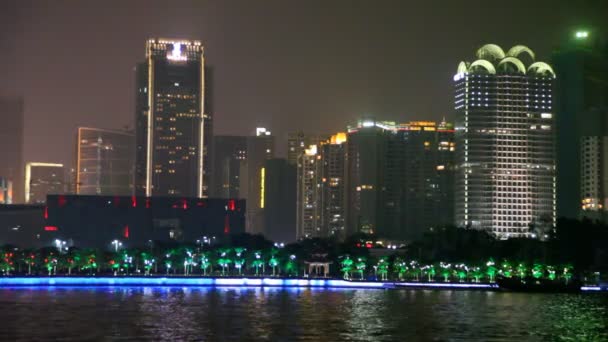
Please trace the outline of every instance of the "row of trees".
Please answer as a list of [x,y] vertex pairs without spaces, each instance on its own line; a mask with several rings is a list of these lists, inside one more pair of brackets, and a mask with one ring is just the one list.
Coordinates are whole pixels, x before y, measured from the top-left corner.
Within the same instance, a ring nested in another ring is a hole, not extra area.
[[544,277],[554,279],[571,277],[573,269],[578,270],[577,275],[586,272],[606,274],[608,270],[608,227],[587,221],[561,220],[547,241],[524,239],[497,240],[482,231],[446,227],[427,233],[421,238],[386,255],[369,247],[375,237],[360,234],[348,237],[345,241],[330,239],[308,239],[284,246],[277,245],[261,236],[244,234],[227,237],[212,244],[180,244],[166,245],[155,243],[144,248],[118,248],[118,244],[109,250],[50,247],[34,250],[22,250],[8,245],[0,249],[0,275],[56,275],[63,274],[100,275],[104,274],[125,275],[195,275],[236,276],[243,275],[266,276],[304,276],[309,271],[306,262],[315,261],[330,262],[330,276],[351,279],[395,279],[421,281],[493,281],[496,276]]
[[[5,275],[17,274],[24,275],[100,275],[104,274],[121,275],[155,275],[211,276],[282,276],[293,277],[306,275],[306,263],[311,259],[322,257],[327,258],[328,253],[314,253],[306,255],[296,249],[296,245],[291,245],[284,248],[273,247],[262,249],[250,250],[244,247],[214,246],[183,246],[153,250],[124,249],[115,251],[107,251],[71,248],[67,250],[48,248],[37,250],[14,250],[14,248],[4,248],[0,265],[0,272]],[[334,265],[333,276],[339,276],[349,280],[392,280],[460,282],[494,282],[497,275],[508,277],[528,277],[556,279],[561,278],[567,281],[572,277],[573,267],[569,265],[552,266],[539,263],[528,264],[523,262],[514,263],[508,260],[503,260],[497,264],[492,259],[479,263],[451,263],[442,261],[434,263],[422,263],[416,260],[406,259],[399,250],[388,256],[372,257],[367,249],[358,248],[355,253],[338,255],[335,260],[328,259],[323,261]]]

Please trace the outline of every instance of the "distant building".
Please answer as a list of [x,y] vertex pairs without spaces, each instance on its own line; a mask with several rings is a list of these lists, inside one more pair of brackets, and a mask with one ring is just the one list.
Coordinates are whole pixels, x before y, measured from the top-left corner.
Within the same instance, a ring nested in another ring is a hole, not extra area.
[[111,195],[124,196],[133,194],[134,137],[132,133],[120,131],[91,128],[79,127],[77,135],[76,152],[75,190],[77,194],[86,195]]
[[240,172],[241,166],[247,159],[247,136],[214,136],[213,140],[212,163],[211,168],[213,171],[211,179],[211,186],[210,193],[212,197],[228,199],[233,198],[243,198],[240,189]]
[[44,230],[41,234],[43,241],[51,242],[57,239],[70,241],[72,245],[84,248],[92,247],[101,248],[111,248],[111,241],[118,240],[127,248],[149,247],[150,243],[163,242],[185,242],[192,243],[205,237],[219,239],[230,234],[239,234],[245,232],[245,201],[237,200],[161,197],[111,196],[52,195],[47,197],[47,206]]
[[426,231],[453,223],[453,192],[454,170],[453,160],[455,151],[454,132],[452,125],[445,122],[440,123],[421,121],[414,121],[402,124],[384,121],[362,120],[355,126],[349,127],[348,139],[346,189],[348,234],[359,232],[376,234],[383,238],[403,240],[412,240],[420,237]]
[[13,187],[12,182],[7,179],[0,177],[0,204],[12,204],[13,202]]
[[521,44],[505,52],[497,45],[489,44],[478,49],[474,63],[461,62],[454,77],[455,93],[457,164],[458,168],[456,187],[456,222],[458,226],[486,230],[499,238],[544,236],[556,223],[555,147],[555,133],[552,89],[555,77],[552,67],[544,62],[537,61],[533,51]]
[[318,152],[318,145],[312,145],[302,153],[298,158],[297,177],[297,200],[296,204],[297,212],[297,239],[316,237],[325,237],[325,232],[322,231],[321,211],[322,209],[321,190],[320,185],[322,163],[321,156]]
[[26,164],[25,179],[25,200],[27,204],[42,204],[46,202],[46,198],[48,194],[56,195],[65,193],[65,178],[66,176],[63,164],[45,163],[30,162]]
[[599,162],[603,157],[591,153],[602,153],[602,142],[608,135],[608,45],[605,36],[603,42],[594,32],[578,31],[554,53],[552,59],[556,74],[556,124],[559,137],[557,141],[557,215],[571,218],[597,216],[607,205],[605,197],[601,197],[599,176],[608,173],[608,169]]
[[330,138],[328,135],[310,134],[306,134],[301,131],[297,131],[288,133],[288,141],[287,160],[290,165],[297,165],[298,159],[310,145],[317,145],[323,141],[325,141]]
[[208,107],[207,80],[203,47],[199,41],[151,39],[146,42],[146,61],[136,67],[136,144],[135,189],[137,194],[148,196],[207,197],[209,169],[208,152],[211,135],[211,115]]
[[581,217],[608,223],[608,136],[588,136],[582,137],[580,150],[581,158],[581,186],[582,204]]
[[264,236],[271,240],[279,242],[292,242],[296,240],[296,167],[288,164],[286,159],[269,159],[265,161],[264,196],[265,201],[264,216],[265,220],[264,231]]
[[331,236],[335,236],[342,239],[346,237],[346,191],[347,187],[346,176],[346,168],[347,134],[342,132],[331,136],[327,141],[321,143],[318,147],[321,158],[319,167],[320,171],[320,221],[322,234],[326,237]]
[[24,129],[24,103],[22,99],[0,97],[0,177],[5,178],[5,181],[11,181],[13,185],[13,194],[12,199],[14,203],[23,203],[24,199],[23,169],[24,169],[23,153]]
[[[434,122],[424,121],[414,121],[403,125],[397,132],[397,144],[402,145],[402,154],[401,181],[404,187],[400,214],[403,233],[401,237],[410,239],[417,238],[430,229],[453,224],[454,218],[454,159],[455,153],[454,130],[453,125],[444,121],[438,124]],[[399,204],[399,197],[392,200]]]
[[256,135],[247,137],[247,157],[241,164],[239,180],[240,180],[240,198],[246,199],[247,203],[247,232],[254,234],[263,234],[265,229],[264,211],[265,207],[264,187],[266,174],[265,166],[266,160],[274,158],[274,137],[271,132],[264,128],[256,128]]

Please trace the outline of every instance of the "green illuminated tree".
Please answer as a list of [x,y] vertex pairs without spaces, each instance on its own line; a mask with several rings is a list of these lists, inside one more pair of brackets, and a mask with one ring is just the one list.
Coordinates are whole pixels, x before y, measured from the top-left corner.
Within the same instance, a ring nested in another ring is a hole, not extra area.
[[203,271],[203,275],[206,276],[208,271],[211,266],[212,268],[212,262],[210,259],[210,253],[206,252],[204,252],[200,254],[200,266]]
[[223,248],[219,250],[218,249],[219,257],[217,261],[218,265],[221,267],[222,271],[222,275],[225,275],[228,270],[229,273],[229,269],[231,262],[232,264],[232,260],[229,256],[229,255],[231,251],[229,248]]
[[517,275],[522,279],[526,277],[528,270],[525,264],[521,263],[519,263],[516,268]]
[[512,277],[513,273],[513,268],[510,262],[506,260],[501,263],[500,274],[505,277],[509,278]]
[[296,256],[295,254],[291,254],[287,259],[285,263],[284,271],[287,276],[297,276],[298,274],[297,264],[296,260]]
[[397,273],[397,278],[401,281],[403,281],[406,273],[407,273],[408,269],[408,265],[406,261],[402,258],[401,257],[397,257],[393,263],[393,272]]
[[536,279],[543,277],[544,273],[544,267],[542,264],[538,263],[534,263],[532,269],[532,276]]
[[386,281],[387,279],[389,268],[389,263],[386,257],[383,257],[378,260],[377,266],[376,264],[377,270],[377,274],[380,276],[381,280]]
[[255,275],[258,276],[259,274],[259,269],[262,268],[262,275],[264,272],[264,267],[265,263],[261,251],[257,251],[253,253],[253,261],[251,262],[251,266],[255,268]]
[[549,265],[546,267],[547,275],[548,273],[548,278],[553,281],[554,280],[556,279],[557,275],[556,276],[556,271],[554,266]]
[[355,265],[356,272],[359,273],[361,281],[362,280],[364,279],[364,273],[367,266],[366,261],[367,260],[363,257],[358,257],[356,262]]
[[340,265],[341,263],[341,271],[345,280],[349,280],[350,279],[350,275],[354,268],[354,261],[350,258],[351,257],[347,255],[340,258],[342,258]]
[[244,253],[247,249],[240,247],[238,247],[234,249],[235,258],[234,263],[239,275],[242,275],[242,270],[245,264],[245,257]]
[[563,266],[562,276],[565,280],[567,284],[572,278],[573,276],[573,269],[572,265],[568,264],[567,264]]
[[458,277],[459,282],[465,282],[468,276],[468,272],[469,268],[465,264],[461,264],[457,266],[455,271],[456,273],[457,279]]
[[493,283],[495,281],[495,277],[497,272],[497,267],[496,269],[495,263],[493,259],[490,259],[486,264],[486,274],[488,278],[489,282]]
[[272,255],[269,261],[269,266],[272,267],[272,275],[275,276],[276,274],[276,269],[279,264],[278,257],[277,259],[276,255]]
[[418,262],[414,260],[411,260],[409,266],[410,264],[409,269],[410,276],[413,280],[418,281],[420,281],[420,275],[421,277],[423,271],[422,268]]
[[452,272],[452,265],[448,263],[440,262],[440,271],[443,278],[444,282],[449,282],[449,277],[451,276]]
[[472,272],[472,276],[475,282],[478,283],[479,283],[484,274],[481,268],[479,267],[473,267]]

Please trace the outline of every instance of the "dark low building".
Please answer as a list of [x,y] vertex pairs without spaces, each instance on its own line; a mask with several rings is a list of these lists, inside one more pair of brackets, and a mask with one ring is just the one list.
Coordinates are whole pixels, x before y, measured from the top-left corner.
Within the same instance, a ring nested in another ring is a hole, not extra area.
[[45,246],[49,241],[44,241],[44,205],[20,205],[0,205],[0,246],[5,245],[10,245],[25,248],[37,248]]
[[245,232],[245,200],[158,197],[55,195],[49,195],[47,199],[46,222],[44,228],[44,240],[52,241],[59,239],[79,247],[109,247],[114,240],[119,240],[126,247],[146,246],[150,241],[167,242],[194,242],[206,236],[219,238],[224,235]]

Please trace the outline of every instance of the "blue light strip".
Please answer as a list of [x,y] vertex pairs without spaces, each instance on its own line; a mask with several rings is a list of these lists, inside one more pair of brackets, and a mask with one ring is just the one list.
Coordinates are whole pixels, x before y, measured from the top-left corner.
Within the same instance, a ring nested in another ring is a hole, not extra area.
[[391,287],[392,283],[366,282],[353,282],[341,280],[317,279],[293,279],[271,278],[204,278],[160,277],[8,277],[6,278],[0,278],[0,287],[21,286],[231,286],[258,287],[262,286],[267,287],[321,287],[374,288],[382,288]]
[[414,287],[437,288],[451,288],[474,289],[497,289],[499,285],[495,284],[489,284],[467,283],[428,283],[406,282],[396,282],[394,286],[401,287]]
[[[378,289],[387,288],[429,288],[446,289],[450,288],[457,289],[498,289],[498,285],[494,284],[462,283],[429,283],[407,282],[375,282],[351,281],[332,279],[294,279],[272,278],[227,278],[177,277],[0,277],[0,287],[29,286],[148,286],[167,286],[232,287],[302,287],[325,288],[374,288]],[[608,290],[599,286],[582,286],[581,291],[604,291]]]

